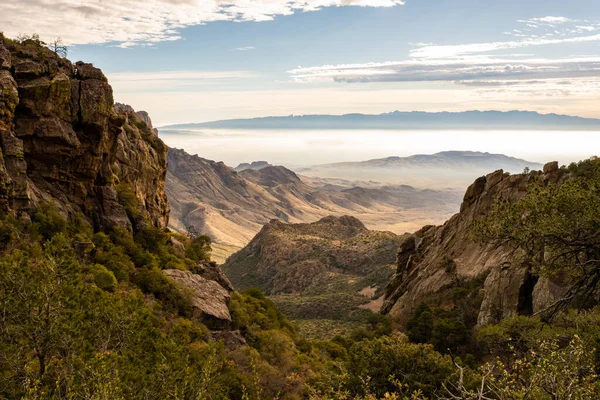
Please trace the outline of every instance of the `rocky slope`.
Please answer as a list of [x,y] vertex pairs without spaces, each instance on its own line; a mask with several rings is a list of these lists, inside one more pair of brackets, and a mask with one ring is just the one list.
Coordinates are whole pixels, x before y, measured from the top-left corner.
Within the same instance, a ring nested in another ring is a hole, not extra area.
[[316,319],[322,320],[357,321],[366,313],[361,313],[361,308],[369,307],[371,302],[381,297],[386,282],[391,278],[396,250],[402,241],[401,237],[389,232],[369,231],[357,218],[346,216],[324,218],[317,222],[308,224],[287,224],[275,219],[267,224],[245,248],[231,256],[223,266],[223,270],[236,289],[259,288],[272,298],[285,314],[297,321]]
[[398,254],[396,275],[386,289],[385,299],[381,312],[390,314],[402,324],[408,319],[415,307],[423,301],[433,303],[437,306],[452,307],[452,289],[466,282],[479,280],[483,284],[477,289],[482,291],[482,300],[478,315],[478,325],[484,325],[517,314],[530,315],[550,305],[562,292],[560,285],[543,277],[539,279],[531,274],[528,265],[516,257],[512,250],[497,244],[480,245],[470,237],[469,228],[475,220],[490,214],[495,203],[501,201],[517,201],[525,195],[529,184],[536,182],[560,184],[566,178],[565,171],[556,162],[545,165],[543,171],[534,171],[527,174],[511,175],[500,170],[477,179],[466,191],[460,211],[441,226],[426,226],[416,233],[405,238]]
[[212,237],[217,244],[235,246],[239,249],[250,241],[269,220],[276,219],[292,223],[313,222],[330,215],[353,215],[365,222],[370,229],[389,230],[399,233],[415,230],[424,224],[445,220],[457,209],[461,198],[453,191],[439,191],[417,190],[408,186],[371,187],[367,188],[353,187],[346,183],[330,185],[319,182],[318,187],[306,183],[303,178],[283,167],[273,166],[264,166],[260,169],[247,169],[238,173],[224,164],[189,155],[182,150],[170,149],[168,155],[169,172],[167,176],[166,190],[171,202],[171,227],[184,232],[189,225],[194,225],[197,230]]
[[112,90],[101,70],[82,62],[73,64],[31,39],[20,43],[0,36],[0,208],[4,211],[26,217],[28,209],[48,200],[57,204],[63,214],[68,215],[81,212],[96,229],[106,229],[116,225],[132,229],[143,219],[127,214],[126,207],[119,203],[117,188],[126,188],[133,193],[141,207],[141,216],[156,226],[165,227],[168,222],[169,207],[164,187],[167,148],[153,130],[147,114],[137,114],[129,107],[114,107]]

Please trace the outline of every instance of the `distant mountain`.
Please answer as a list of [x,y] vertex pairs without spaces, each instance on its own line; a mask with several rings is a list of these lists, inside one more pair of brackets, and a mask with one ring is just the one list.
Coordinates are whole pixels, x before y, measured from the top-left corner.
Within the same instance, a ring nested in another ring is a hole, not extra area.
[[322,179],[307,179],[308,184],[294,172],[280,166],[268,166],[259,170],[248,169],[238,173],[221,162],[216,162],[190,155],[182,150],[169,149],[166,189],[171,205],[170,227],[183,232],[191,224],[199,231],[212,237],[217,245],[234,246],[227,249],[229,253],[247,244],[263,225],[274,219],[292,223],[313,222],[330,215],[351,215],[361,218],[370,228],[401,233],[415,230],[426,224],[442,222],[457,210],[461,200],[460,191],[446,191],[418,190],[408,186],[356,187],[347,182],[335,181],[335,186]]
[[482,168],[487,170],[494,169],[504,169],[510,172],[522,172],[523,168],[538,169],[542,168],[542,164],[528,161],[500,154],[496,154],[484,152],[462,151],[445,151],[429,155],[423,154],[414,155],[406,157],[400,157],[394,156],[380,159],[376,159],[360,162],[351,162],[327,164],[316,166],[320,168],[336,167],[385,168],[413,167],[432,169],[457,169]]
[[255,161],[251,163],[242,163],[238,165],[238,166],[233,169],[237,172],[239,172],[244,171],[249,169],[254,170],[259,170],[272,165],[265,161]]
[[375,115],[361,114],[329,115],[308,115],[225,120],[203,123],[194,123],[164,126],[162,130],[177,129],[210,128],[239,129],[469,129],[492,130],[504,129],[511,130],[600,130],[600,119],[594,119],[554,114],[542,114],[530,111],[509,111],[505,112],[493,111],[440,112],[436,113],[420,112],[406,112],[394,111],[394,112]]
[[404,183],[419,187],[435,188],[440,187],[464,187],[476,178],[494,170],[502,169],[511,173],[520,173],[526,168],[533,170],[541,170],[541,164],[499,154],[494,154],[483,152],[459,151],[446,151],[429,155],[415,155],[407,157],[390,157],[359,162],[349,162],[319,165],[308,168],[298,169],[296,172],[309,176],[330,179],[346,179],[350,177],[361,180],[375,180],[393,183]]

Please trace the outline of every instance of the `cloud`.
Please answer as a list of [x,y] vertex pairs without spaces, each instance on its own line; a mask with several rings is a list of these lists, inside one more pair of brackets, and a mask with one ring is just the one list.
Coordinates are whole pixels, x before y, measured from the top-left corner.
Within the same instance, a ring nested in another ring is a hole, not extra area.
[[506,89],[517,86],[519,82],[526,82],[530,85],[539,85],[548,80],[558,80],[600,77],[600,56],[565,57],[553,59],[537,57],[533,54],[518,54],[510,50],[530,48],[532,52],[541,46],[553,46],[600,42],[600,34],[595,34],[596,30],[600,31],[600,24],[596,21],[580,21],[563,17],[547,16],[517,21],[525,26],[503,33],[516,38],[513,40],[490,42],[443,45],[429,44],[413,44],[414,48],[409,52],[407,60],[376,63],[333,65],[326,65],[313,67],[299,67],[288,72],[294,81],[299,82],[329,81],[350,83],[373,82],[453,82],[463,86],[483,88],[502,87]]
[[562,24],[573,21],[574,20],[564,17],[547,16],[545,17],[537,18],[533,18],[526,21],[533,23],[537,23],[542,22],[540,23],[558,24]]
[[241,51],[246,51],[253,50],[256,48],[253,46],[249,46],[245,47],[239,47],[234,50]]
[[21,33],[38,33],[44,40],[60,37],[68,44],[98,44],[114,42],[127,46],[177,40],[181,38],[180,30],[188,26],[204,24],[215,21],[269,21],[278,16],[291,15],[297,12],[314,11],[322,8],[335,6],[390,7],[404,4],[404,0],[147,0],[141,3],[137,0],[3,0],[0,15],[0,26],[8,36],[14,37]]
[[502,50],[522,48],[546,45],[573,43],[600,42],[600,34],[592,35],[563,38],[556,39],[533,37],[517,41],[507,41],[453,45],[438,45],[426,46],[411,50],[410,56],[414,58],[442,58],[457,57],[480,53],[484,53],[498,50]]
[[453,81],[504,80],[525,79],[529,80],[586,77],[600,76],[600,57],[584,57],[578,58],[554,60],[544,59],[532,59],[520,60],[485,58],[466,58],[462,60],[415,60],[392,62],[342,65],[328,65],[319,67],[299,68],[289,71],[290,75],[298,82],[330,81],[351,83],[368,82],[420,82]]
[[148,72],[144,73],[132,72],[108,73],[106,74],[112,87],[119,93],[159,91],[166,90],[174,91],[179,90],[187,90],[201,86],[206,86],[231,82],[236,82],[242,79],[247,79],[254,78],[258,75],[247,71],[164,71],[160,72]]

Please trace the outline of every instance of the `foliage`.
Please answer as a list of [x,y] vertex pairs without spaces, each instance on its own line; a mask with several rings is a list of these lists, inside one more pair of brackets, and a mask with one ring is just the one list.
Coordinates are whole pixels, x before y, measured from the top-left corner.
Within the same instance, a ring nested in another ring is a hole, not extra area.
[[[193,318],[192,306],[184,289],[177,287],[161,272],[165,267],[195,271],[197,263],[210,260],[210,241],[203,236],[185,237],[142,223],[134,234],[118,227],[109,232],[93,232],[82,216],[73,216],[67,221],[54,206],[45,204],[32,212],[30,224],[9,215],[0,215],[0,398],[49,399],[303,399],[394,399],[398,400],[451,399],[587,399],[600,397],[597,374],[600,369],[600,308],[558,313],[549,325],[537,317],[516,316],[473,333],[483,277],[458,285],[418,306],[406,326],[407,336],[393,332],[390,317],[366,313],[356,330],[329,340],[307,340],[270,299],[254,288],[231,296],[232,330],[238,330],[248,345],[226,346],[224,341],[214,341],[212,332]],[[557,187],[539,187],[518,206],[498,206],[498,214],[479,226],[481,238],[504,239],[507,232],[523,242],[511,241],[543,274],[566,274],[576,282],[595,276],[593,229],[598,212],[583,204],[569,205],[569,200],[594,204],[597,187],[594,162],[568,167],[575,180]],[[341,293],[351,285],[335,279],[310,288],[318,297],[326,287],[335,289],[331,308],[338,312],[347,305]],[[120,201],[129,206],[128,214],[142,218],[136,200],[120,189]],[[388,271],[381,269],[355,284],[364,289],[367,278],[377,284]],[[554,257],[560,249],[574,248],[578,256]],[[520,233],[501,220],[502,215],[521,227]],[[171,237],[184,244],[185,250],[173,248]],[[574,265],[581,267],[579,272],[564,271]],[[543,242],[544,258],[531,249],[538,250]],[[316,319],[312,326],[330,327]],[[452,260],[443,259],[451,273]],[[543,215],[556,206],[560,212]],[[585,243],[584,248],[575,243],[575,237]],[[551,235],[567,235],[560,240]]]
[[496,360],[483,366],[480,371],[481,375],[477,383],[469,388],[463,383],[463,368],[457,365],[461,372],[458,382],[453,385],[444,385],[448,395],[444,399],[486,399],[509,400],[517,399],[556,400],[568,399],[579,400],[598,398],[600,394],[600,387],[593,366],[593,352],[576,334],[564,347],[555,340],[539,341],[534,348],[521,357],[511,359],[509,363]]
[[197,261],[210,261],[211,247],[211,240],[208,236],[200,235],[201,236],[196,236],[190,239],[189,244],[186,248],[186,257],[192,260]]

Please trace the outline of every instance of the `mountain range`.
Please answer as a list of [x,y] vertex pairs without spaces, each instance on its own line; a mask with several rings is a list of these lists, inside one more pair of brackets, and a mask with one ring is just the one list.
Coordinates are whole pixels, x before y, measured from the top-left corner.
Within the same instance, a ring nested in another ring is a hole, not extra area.
[[596,130],[600,129],[600,119],[594,119],[555,114],[542,114],[531,111],[476,111],[431,113],[427,112],[405,112],[396,111],[377,115],[364,114],[324,115],[297,115],[225,120],[201,123],[192,123],[163,126],[162,130],[179,130],[203,128],[228,129],[381,129],[444,129],[511,130]]
[[524,169],[539,170],[542,166],[541,164],[499,154],[493,154],[485,152],[459,151],[446,151],[428,155],[421,154],[407,157],[390,157],[359,162],[348,162],[318,165],[307,168],[297,169],[298,173],[309,176],[329,179],[353,177],[358,180],[377,180],[382,182],[407,184],[422,188],[463,188],[469,184],[478,177],[499,169],[514,173],[521,173]]
[[407,185],[387,185],[365,182],[356,182],[315,178],[306,178],[284,167],[267,165],[260,169],[249,168],[238,172],[222,163],[204,159],[177,149],[170,149],[167,156],[168,172],[166,179],[166,190],[171,205],[170,228],[184,233],[190,225],[212,238],[216,246],[215,258],[221,262],[231,253],[247,244],[272,218],[291,223],[313,222],[330,215],[352,215],[362,220],[370,229],[387,230],[399,233],[416,230],[423,225],[442,222],[457,209],[461,196],[458,190],[420,190]]

